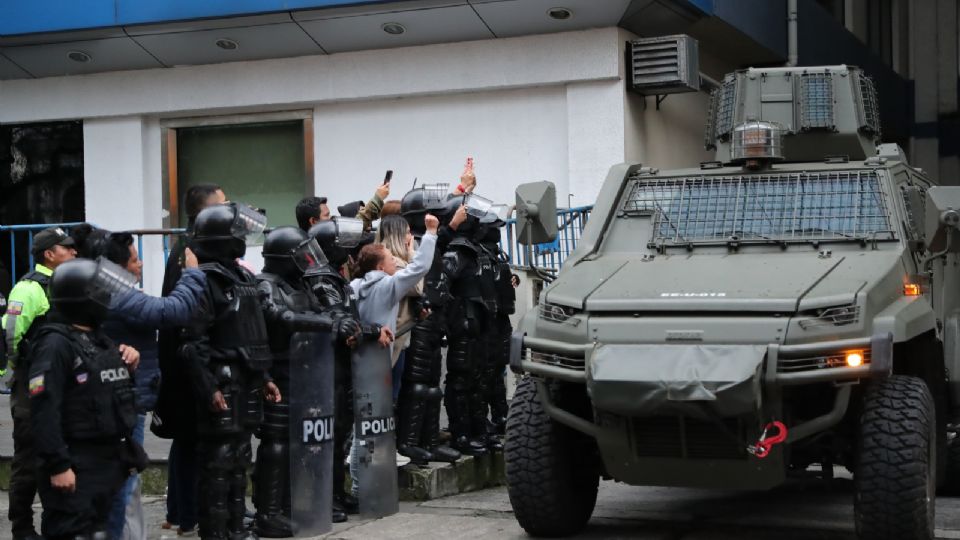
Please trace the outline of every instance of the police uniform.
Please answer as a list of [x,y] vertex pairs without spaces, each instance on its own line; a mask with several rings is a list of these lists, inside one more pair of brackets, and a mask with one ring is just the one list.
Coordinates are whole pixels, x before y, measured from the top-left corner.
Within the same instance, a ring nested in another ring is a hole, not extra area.
[[[509,361],[510,338],[512,331],[510,317],[515,311],[516,294],[511,281],[511,271],[508,258],[499,245],[500,233],[499,228],[504,222],[498,222],[486,227],[481,236],[481,247],[492,262],[490,279],[493,290],[489,292],[496,297],[495,314],[490,321],[490,330],[485,334],[487,338],[486,361],[483,367],[484,388],[485,392],[484,401],[489,410],[491,431],[496,434],[503,434],[508,410],[504,373]],[[498,448],[498,443],[491,440],[493,446]]]
[[[318,222],[309,230],[308,235],[316,240],[328,259],[328,263],[307,271],[304,278],[316,302],[316,311],[327,311],[359,321],[355,294],[348,282],[337,269],[348,261],[348,249],[358,245],[361,237],[345,238],[338,224],[349,220],[338,219]],[[346,473],[342,465],[346,456],[346,448],[354,423],[353,405],[352,350],[345,341],[339,339],[335,346],[334,378],[335,382],[334,406],[335,410],[334,429],[334,465],[333,478],[334,514],[347,510],[352,513],[358,511],[358,501],[344,490]],[[366,341],[375,340],[379,337],[380,327],[371,325],[360,325],[360,339]],[[362,234],[362,222],[359,229]]]
[[318,260],[323,255],[319,247],[301,252],[297,248],[310,247],[306,233],[294,227],[281,227],[268,234],[263,250],[265,269],[257,278],[269,338],[270,350],[273,355],[270,375],[284,397],[280,403],[264,403],[264,419],[259,431],[261,442],[258,449],[254,477],[254,503],[257,510],[254,526],[259,535],[269,537],[292,537],[290,489],[290,401],[299,397],[290,394],[290,349],[293,335],[298,332],[322,333],[327,337],[332,330],[334,339],[341,342],[359,331],[359,323],[330,308],[317,311],[319,304],[302,281],[305,270],[325,261]]
[[[35,331],[43,321],[50,306],[47,294],[47,290],[53,270],[41,264],[36,264],[34,270],[23,276],[10,292],[2,322],[6,353],[0,361],[1,370],[12,369],[10,406],[13,423],[14,454],[11,466],[10,491],[8,516],[11,522],[14,539],[37,537],[34,530],[32,505],[37,491],[33,437],[29,428],[30,404],[27,386],[29,344]],[[61,228],[49,228],[34,236],[34,250],[48,249],[58,245],[72,247],[74,242]],[[22,361],[18,369],[18,356]]]
[[[37,330],[34,340],[28,382],[31,410],[30,424],[35,440],[40,499],[43,506],[42,533],[46,538],[106,538],[105,528],[112,500],[131,469],[143,469],[146,465],[146,457],[139,445],[130,439],[137,418],[132,377],[117,348],[98,328],[106,313],[112,293],[104,291],[120,285],[113,278],[126,273],[114,264],[107,278],[102,269],[104,262],[77,260],[61,264],[50,282],[51,297],[55,310],[49,321]],[[76,475],[73,491],[56,488],[51,479],[68,471]],[[99,293],[91,294],[84,290],[96,279],[100,279]],[[128,273],[127,288],[136,281]]]
[[[268,339],[255,278],[235,261],[245,253],[247,235],[265,227],[265,218],[243,205],[232,203],[208,207],[198,215],[192,239],[192,248],[206,277],[206,288],[192,323],[182,330],[182,343],[179,353],[188,373],[188,381],[176,381],[186,387],[192,387],[197,407],[198,464],[199,474],[199,531],[202,538],[256,538],[244,528],[246,475],[251,459],[251,436],[262,420],[262,390],[269,379],[267,372],[271,363]],[[226,410],[214,409],[214,398],[218,394],[226,404]]]

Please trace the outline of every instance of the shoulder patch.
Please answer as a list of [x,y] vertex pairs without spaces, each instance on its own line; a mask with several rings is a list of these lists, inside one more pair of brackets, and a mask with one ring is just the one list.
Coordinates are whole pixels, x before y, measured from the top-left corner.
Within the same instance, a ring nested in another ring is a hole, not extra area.
[[44,375],[43,374],[30,378],[28,386],[30,396],[34,396],[43,393],[45,388],[44,383]]
[[18,316],[22,314],[23,302],[17,301],[10,301],[7,307],[6,314],[12,316]]

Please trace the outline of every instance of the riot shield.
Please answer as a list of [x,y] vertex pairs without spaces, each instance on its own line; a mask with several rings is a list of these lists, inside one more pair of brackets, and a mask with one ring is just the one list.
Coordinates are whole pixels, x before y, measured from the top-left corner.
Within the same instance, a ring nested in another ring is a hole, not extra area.
[[374,518],[394,514],[399,510],[396,456],[395,423],[392,398],[391,365],[390,350],[375,342],[358,346],[352,357],[352,370],[354,389],[355,436],[359,442],[358,471],[360,514],[363,518]]
[[291,516],[297,536],[315,536],[329,532],[332,528],[331,514],[332,500],[334,440],[334,377],[333,372],[334,350],[329,334],[311,333],[296,333],[291,337],[289,398],[290,408],[290,470]]

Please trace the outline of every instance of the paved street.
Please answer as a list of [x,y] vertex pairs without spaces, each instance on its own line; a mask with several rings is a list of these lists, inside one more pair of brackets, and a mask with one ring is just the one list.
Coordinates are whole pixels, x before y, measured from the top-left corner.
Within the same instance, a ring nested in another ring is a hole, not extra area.
[[[598,539],[681,540],[760,540],[774,538],[781,540],[853,540],[852,507],[849,481],[840,480],[828,490],[818,483],[793,482],[784,488],[765,493],[724,492],[686,489],[638,488],[607,482],[602,485],[598,504],[589,528],[577,538]],[[420,503],[401,503],[401,513],[383,519],[365,522],[354,519],[323,538],[339,540],[490,538],[526,538],[513,518],[505,488],[497,488]],[[940,498],[937,507],[937,539],[960,539],[960,499]],[[154,497],[145,501],[149,519],[151,540],[163,538],[159,525],[163,518],[163,499]],[[4,515],[0,523],[0,540],[9,539],[9,526]],[[2,492],[2,506],[6,505],[6,493]]]

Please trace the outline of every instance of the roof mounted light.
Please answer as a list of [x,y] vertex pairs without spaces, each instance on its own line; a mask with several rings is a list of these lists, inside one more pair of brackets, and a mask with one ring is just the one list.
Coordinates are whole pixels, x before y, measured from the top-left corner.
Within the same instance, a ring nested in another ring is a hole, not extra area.
[[382,30],[387,33],[393,35],[400,35],[405,33],[405,27],[401,24],[397,22],[388,22],[381,26]]
[[71,60],[75,62],[82,63],[87,63],[92,60],[92,56],[84,51],[75,50],[67,51],[67,57]]
[[215,41],[216,46],[222,49],[231,51],[239,48],[239,43],[233,39],[225,38],[220,38]]
[[773,161],[783,161],[782,141],[784,130],[779,123],[755,120],[749,120],[734,128],[731,149],[731,163],[742,163],[747,169],[758,169]]
[[572,11],[570,9],[562,7],[556,7],[548,9],[547,13],[548,16],[553,19],[563,21],[571,19],[573,15]]

